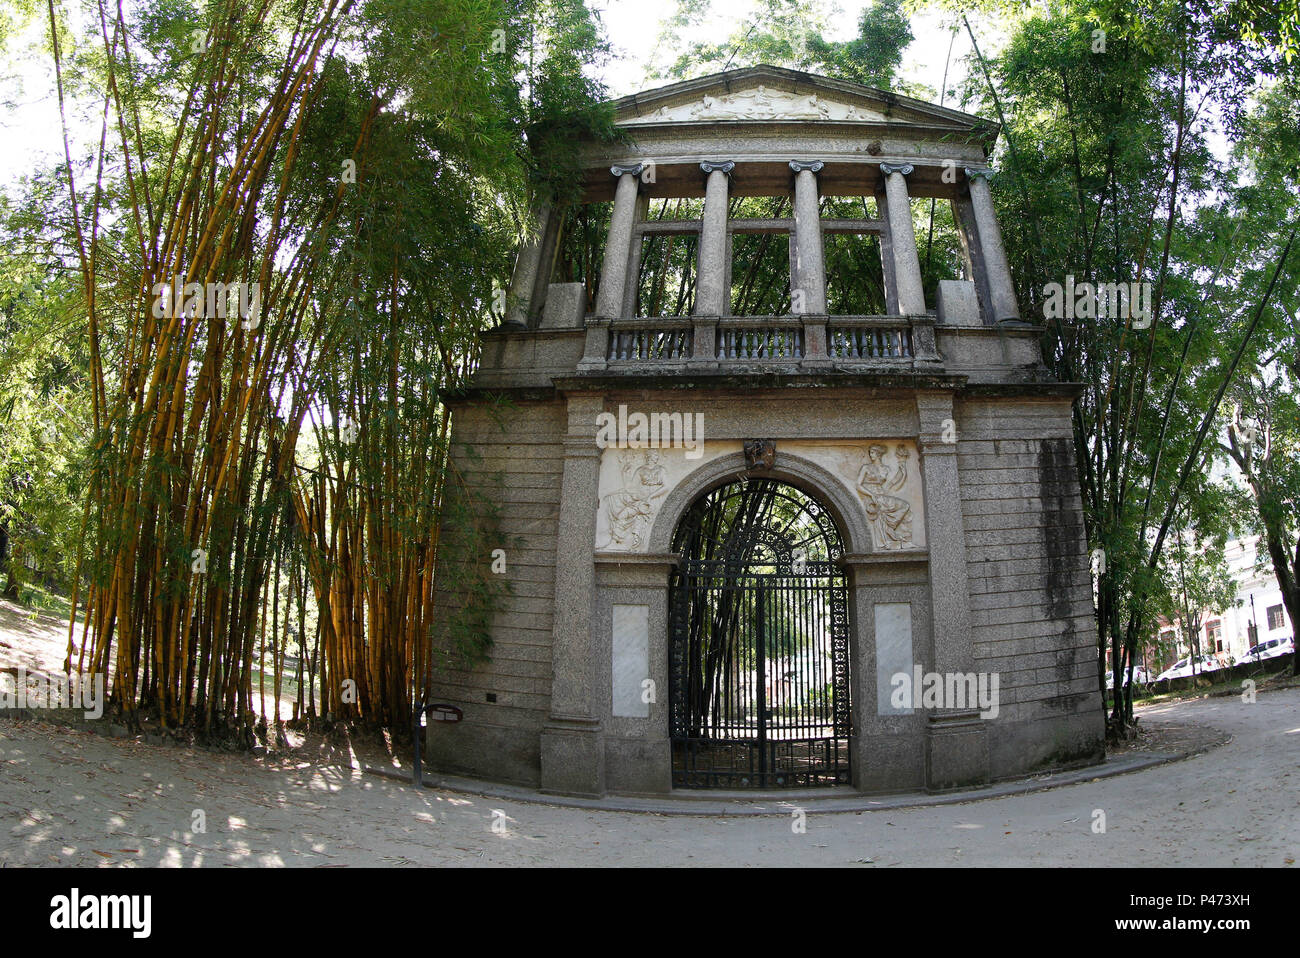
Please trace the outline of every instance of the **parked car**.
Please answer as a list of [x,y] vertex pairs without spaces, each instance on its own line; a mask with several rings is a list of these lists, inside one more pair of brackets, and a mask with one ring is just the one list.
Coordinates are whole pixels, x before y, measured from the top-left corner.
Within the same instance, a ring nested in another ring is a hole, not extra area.
[[[1190,656],[1180,660],[1157,676],[1156,681],[1193,676],[1192,660]],[[1221,667],[1219,662],[1213,655],[1202,655],[1197,659],[1196,668],[1196,674],[1214,671]]]
[[[1131,673],[1131,678],[1133,683],[1139,686],[1145,686],[1151,682],[1151,678],[1149,673],[1143,666],[1134,666]],[[1114,680],[1113,671],[1108,669],[1105,674],[1105,686],[1107,690],[1112,689]],[[1130,674],[1127,670],[1123,673],[1124,679],[1124,684],[1128,686],[1130,679]]]
[[1252,647],[1244,655],[1243,661],[1261,661],[1292,653],[1294,649],[1294,639],[1289,637],[1266,640]]

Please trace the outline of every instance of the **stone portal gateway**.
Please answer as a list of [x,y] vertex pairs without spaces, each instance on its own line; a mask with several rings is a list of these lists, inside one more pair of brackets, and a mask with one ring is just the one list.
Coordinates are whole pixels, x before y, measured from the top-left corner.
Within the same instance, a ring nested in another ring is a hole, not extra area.
[[670,715],[674,786],[741,788],[844,784],[850,782],[850,699],[847,589],[840,536],[827,509],[801,490],[768,478],[729,482],[701,496],[690,506],[674,537],[674,552],[682,557],[672,577],[670,604]]
[[[510,592],[491,621],[491,661],[471,667],[450,662],[435,675],[434,694],[462,709],[463,721],[428,737],[434,767],[571,795],[670,794],[675,788],[729,784],[774,785],[781,776],[843,781],[859,791],[940,790],[1101,760],[1104,735],[1088,563],[1072,444],[1071,403],[1081,387],[1053,380],[1041,357],[1041,328],[1021,319],[987,181],[998,128],[987,120],[856,84],[770,67],[753,67],[654,89],[612,104],[630,142],[613,146],[579,142],[581,200],[563,205],[541,196],[511,280],[505,322],[483,337],[482,361],[469,391],[450,398],[456,472],[498,499]],[[698,512],[760,480],[795,490],[833,520],[822,553],[805,557],[827,581],[816,606],[781,590],[786,538],[742,535],[753,551],[716,586],[688,538]],[[798,610],[818,623],[807,646],[843,635],[845,655],[832,659],[829,701],[817,660],[781,665],[798,646],[782,624]],[[951,278],[935,275],[912,225],[933,206],[945,214]],[[737,627],[713,632],[671,621],[695,608],[717,611],[730,581]],[[901,699],[893,694],[897,675],[938,676],[952,695]],[[770,684],[772,666],[817,680],[798,697]],[[994,711],[958,693],[995,677],[1000,698]],[[683,627],[689,643],[673,668],[673,636]],[[730,669],[702,658],[709,652],[732,657]],[[439,593],[446,619],[459,599]],[[718,741],[739,743],[727,758]]]

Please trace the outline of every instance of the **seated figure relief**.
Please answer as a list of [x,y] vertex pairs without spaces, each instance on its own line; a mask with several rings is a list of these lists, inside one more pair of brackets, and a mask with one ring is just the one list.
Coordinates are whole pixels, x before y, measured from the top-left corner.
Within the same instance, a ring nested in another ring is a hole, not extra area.
[[858,471],[857,490],[862,500],[876,546],[885,549],[901,549],[912,545],[912,519],[911,506],[905,499],[893,494],[902,490],[907,482],[907,461],[910,453],[905,445],[899,444],[896,449],[897,467],[892,471],[884,460],[889,448],[883,443],[872,443],[866,451],[866,460]]
[[601,499],[600,506],[607,523],[607,535],[604,542],[598,544],[598,548],[640,549],[658,504],[656,500],[668,492],[664,470],[657,452],[648,451],[642,454],[624,453],[620,455],[620,468],[624,485]]

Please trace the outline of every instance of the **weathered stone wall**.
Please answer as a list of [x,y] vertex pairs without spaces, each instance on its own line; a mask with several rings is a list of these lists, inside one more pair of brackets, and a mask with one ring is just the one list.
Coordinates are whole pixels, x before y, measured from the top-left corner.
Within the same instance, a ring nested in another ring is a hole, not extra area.
[[958,451],[970,588],[971,623],[978,670],[1000,673],[1000,715],[988,726],[992,776],[1005,777],[1049,765],[1099,759],[1103,724],[1097,681],[1097,657],[1089,565],[1072,446],[1069,400],[965,399],[958,404]]
[[[501,516],[498,532],[506,553],[506,575],[512,592],[503,597],[492,623],[491,661],[471,669],[443,669],[435,678],[434,699],[462,707],[465,719],[456,725],[433,725],[427,738],[430,765],[437,769],[532,785],[539,784],[539,732],[550,711],[552,678],[551,652],[555,587],[556,540],[563,459],[562,437],[567,419],[563,402],[518,402],[514,408],[490,413],[488,405],[462,404],[454,409],[453,429],[455,444],[473,446],[474,457],[455,449],[452,461],[471,487],[500,498]],[[446,608],[448,597],[440,593],[436,600],[439,611]]]
[[[1000,779],[1052,766],[1100,759],[1103,722],[1097,687],[1090,580],[1070,434],[1069,396],[958,395],[955,402],[961,521],[970,591],[970,637],[974,670],[999,673],[1000,714],[986,722],[989,776]],[[493,623],[492,661],[474,669],[443,671],[435,695],[464,709],[462,724],[434,727],[429,737],[430,764],[438,769],[533,785],[540,783],[540,735],[550,716],[558,525],[567,414],[564,402],[519,401],[497,424],[487,405],[465,404],[456,410],[455,439],[473,446],[478,456],[456,455],[456,464],[467,480],[499,497],[511,588]],[[919,664],[935,667],[925,553],[908,568],[908,587],[895,589],[893,575],[904,570],[870,557],[858,561],[854,581],[854,639],[855,782],[870,791],[923,786],[923,716],[880,717],[870,622],[874,602],[905,601],[913,604],[913,646]],[[651,608],[650,675],[661,681],[667,656],[667,567],[656,557],[669,548],[661,535],[646,546],[657,565],[611,566],[598,574],[593,656],[594,709],[604,726],[608,788],[644,793],[666,788],[666,734],[658,707],[648,719],[617,719],[609,713],[610,602],[648,602]],[[803,440],[843,441],[870,422],[873,436],[915,431],[907,401],[795,395],[769,407],[757,397],[665,393],[641,397],[638,408],[708,410],[710,444],[752,431],[777,437],[778,462],[794,463],[797,448],[780,440],[793,430]],[[804,421],[798,413],[806,406],[818,414]],[[946,542],[930,541],[930,557]],[[611,410],[625,397],[606,397]]]

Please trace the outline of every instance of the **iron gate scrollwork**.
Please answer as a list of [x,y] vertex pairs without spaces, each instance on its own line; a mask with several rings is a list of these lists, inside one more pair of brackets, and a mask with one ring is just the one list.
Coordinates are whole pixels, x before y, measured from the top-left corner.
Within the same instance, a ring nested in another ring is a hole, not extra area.
[[816,500],[793,487],[771,479],[752,479],[721,486],[697,500],[682,519],[674,537],[674,548],[683,558],[672,578],[670,616],[670,733],[674,786],[732,788],[831,785],[850,781],[850,718],[847,591],[840,536],[829,513]]

